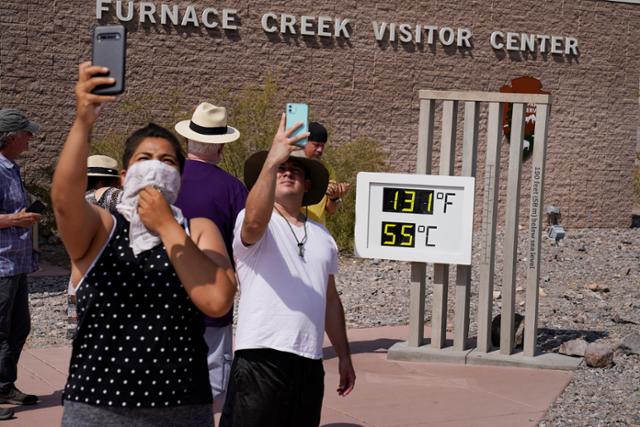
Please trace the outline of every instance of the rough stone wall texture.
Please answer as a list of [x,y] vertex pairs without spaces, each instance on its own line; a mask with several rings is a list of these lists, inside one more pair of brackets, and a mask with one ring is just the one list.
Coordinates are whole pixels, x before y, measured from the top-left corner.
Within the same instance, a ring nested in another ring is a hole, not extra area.
[[[554,97],[548,146],[544,204],[561,206],[565,227],[628,227],[633,197],[632,178],[639,116],[638,89],[640,70],[640,6],[593,0],[467,0],[399,1],[389,2],[342,0],[333,2],[244,0],[227,1],[196,0],[165,2],[180,7],[181,15],[189,4],[201,11],[206,7],[238,9],[239,29],[235,31],[153,24],[133,21],[126,24],[129,31],[127,85],[123,100],[146,99],[150,116],[163,123],[176,108],[187,111],[222,88],[234,92],[249,83],[261,83],[267,72],[276,70],[281,86],[290,88],[291,101],[309,102],[313,117],[326,122],[334,131],[332,143],[343,143],[365,134],[382,141],[394,171],[413,172],[418,131],[419,89],[496,91],[516,77],[528,75],[538,78]],[[79,62],[90,57],[90,31],[96,24],[96,1],[5,0],[0,6],[0,105],[19,108],[44,125],[45,133],[32,143],[30,152],[22,161],[28,181],[45,183],[74,117],[73,87]],[[471,28],[473,49],[375,41],[371,21]],[[260,17],[267,12],[350,18],[351,39],[267,34],[261,29]],[[576,58],[546,54],[515,54],[492,50],[488,38],[494,30],[577,37],[581,54]],[[124,108],[111,107],[104,111],[95,132],[99,134],[118,126],[133,127]],[[525,165],[522,175],[522,224],[526,223],[530,169]],[[502,144],[501,204],[506,190],[508,144]],[[482,182],[486,134],[482,125],[480,135],[478,182]],[[100,23],[115,23],[115,0]],[[457,165],[460,169],[459,147]]]

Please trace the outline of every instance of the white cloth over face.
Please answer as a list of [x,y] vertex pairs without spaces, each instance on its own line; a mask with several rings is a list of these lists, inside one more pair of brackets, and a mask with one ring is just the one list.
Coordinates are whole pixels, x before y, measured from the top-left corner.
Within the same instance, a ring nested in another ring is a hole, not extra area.
[[160,237],[146,228],[138,213],[138,197],[140,191],[146,187],[151,186],[159,190],[171,206],[174,218],[180,223],[185,220],[181,210],[173,205],[178,196],[181,180],[180,173],[176,168],[157,160],[145,160],[134,163],[127,171],[124,184],[122,200],[115,208],[130,222],[129,233],[129,244],[135,256],[154,247],[161,242]]

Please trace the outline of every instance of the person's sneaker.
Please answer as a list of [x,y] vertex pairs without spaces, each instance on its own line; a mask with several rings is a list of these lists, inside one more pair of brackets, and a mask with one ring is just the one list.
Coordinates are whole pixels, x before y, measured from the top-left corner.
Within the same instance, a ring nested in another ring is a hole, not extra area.
[[6,408],[0,408],[0,420],[5,420],[13,418],[14,414],[14,412],[12,409]]
[[29,394],[26,394],[19,390],[15,386],[11,386],[8,391],[4,392],[0,392],[0,403],[8,403],[16,405],[32,405],[38,402],[37,396]]

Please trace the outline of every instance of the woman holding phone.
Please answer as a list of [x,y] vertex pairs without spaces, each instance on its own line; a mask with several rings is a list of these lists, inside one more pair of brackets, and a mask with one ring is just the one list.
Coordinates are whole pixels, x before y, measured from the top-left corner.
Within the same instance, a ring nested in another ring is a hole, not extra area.
[[123,199],[114,215],[84,200],[90,135],[103,103],[115,101],[115,97],[91,94],[96,86],[112,83],[112,78],[94,76],[108,70],[88,63],[80,64],[78,81],[75,88],[77,107],[75,120],[65,143],[53,178],[52,201],[60,235],[72,263],[72,281],[77,291],[78,331],[74,340],[67,383],[63,392],[63,426],[170,425],[211,426],[213,422],[211,392],[209,387],[202,313],[212,316],[224,315],[231,306],[236,287],[234,274],[220,232],[210,220],[199,218],[186,223],[178,209],[170,205],[178,193],[184,156],[175,135],[153,123],[134,132],[127,140],[123,159]]

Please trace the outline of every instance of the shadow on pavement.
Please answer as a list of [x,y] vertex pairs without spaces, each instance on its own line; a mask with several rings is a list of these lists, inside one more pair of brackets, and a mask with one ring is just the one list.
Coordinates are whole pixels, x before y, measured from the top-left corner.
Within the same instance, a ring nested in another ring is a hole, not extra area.
[[[354,341],[350,342],[351,354],[366,353],[386,353],[389,348],[394,344],[402,340],[396,339],[381,338],[379,339],[364,341]],[[331,347],[324,347],[323,350],[324,356],[324,360],[327,360],[336,357],[335,350]],[[346,426],[349,424],[343,424]]]
[[48,395],[38,395],[39,401],[36,405],[16,406],[11,407],[17,416],[20,412],[26,412],[32,410],[37,410],[50,407],[61,406],[62,398],[62,390],[58,390]]

